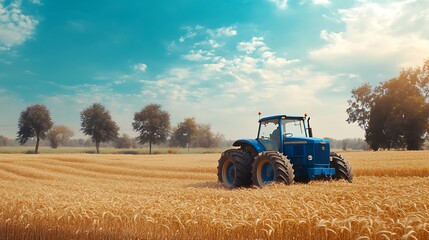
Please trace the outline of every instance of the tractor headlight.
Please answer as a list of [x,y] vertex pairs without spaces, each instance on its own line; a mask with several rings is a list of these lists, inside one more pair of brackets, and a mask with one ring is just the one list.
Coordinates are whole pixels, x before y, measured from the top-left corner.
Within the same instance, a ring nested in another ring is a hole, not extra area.
[[308,160],[311,161],[313,160],[313,156],[312,155],[308,155]]

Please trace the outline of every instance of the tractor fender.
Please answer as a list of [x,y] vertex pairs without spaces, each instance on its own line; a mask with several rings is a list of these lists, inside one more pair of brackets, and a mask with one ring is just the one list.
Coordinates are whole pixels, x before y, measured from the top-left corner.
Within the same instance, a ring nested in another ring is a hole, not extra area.
[[254,139],[239,139],[241,140],[236,140],[233,144],[233,146],[240,147],[245,150],[249,151],[254,157],[256,156],[261,152],[265,151],[266,150],[264,146],[258,141]]

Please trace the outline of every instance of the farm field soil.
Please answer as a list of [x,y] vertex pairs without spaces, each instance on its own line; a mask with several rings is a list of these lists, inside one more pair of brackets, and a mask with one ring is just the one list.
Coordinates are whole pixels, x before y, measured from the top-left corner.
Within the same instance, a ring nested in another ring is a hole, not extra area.
[[0,154],[0,239],[429,239],[429,151],[404,152],[347,152],[341,153],[351,162],[355,175],[354,182],[350,184],[343,181],[314,181],[307,184],[294,184],[289,186],[277,184],[262,189],[252,188],[229,190],[223,188],[216,180],[218,154],[170,155],[154,155],[150,156],[134,155],[50,154],[33,155],[19,154]]

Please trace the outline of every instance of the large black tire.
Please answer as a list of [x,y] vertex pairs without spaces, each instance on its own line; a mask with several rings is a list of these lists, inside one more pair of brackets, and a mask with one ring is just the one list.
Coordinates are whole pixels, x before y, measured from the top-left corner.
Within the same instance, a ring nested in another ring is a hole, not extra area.
[[260,187],[276,182],[280,183],[284,183],[287,185],[294,183],[294,171],[292,165],[289,160],[285,156],[280,153],[271,151],[262,152],[262,153],[256,157],[252,167],[252,180],[254,185]]
[[340,155],[336,154],[338,153],[331,152],[330,154],[331,160],[330,166],[331,168],[335,168],[335,174],[332,178],[336,180],[343,179],[351,183],[353,180],[353,172],[349,162]]
[[230,149],[224,152],[223,152],[218,162],[218,181],[222,183],[226,188],[230,189],[240,187],[247,187],[251,186],[252,182],[251,178],[252,176],[251,170],[252,168],[253,157],[249,152],[238,149]]

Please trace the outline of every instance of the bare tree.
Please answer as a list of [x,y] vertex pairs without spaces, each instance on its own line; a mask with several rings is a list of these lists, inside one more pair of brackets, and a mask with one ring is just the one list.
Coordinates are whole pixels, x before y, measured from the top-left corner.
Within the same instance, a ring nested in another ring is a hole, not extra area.
[[74,134],[74,132],[65,126],[63,125],[55,125],[48,131],[47,135],[47,139],[50,143],[51,148],[52,148],[56,149],[59,146],[63,144],[69,140]]

